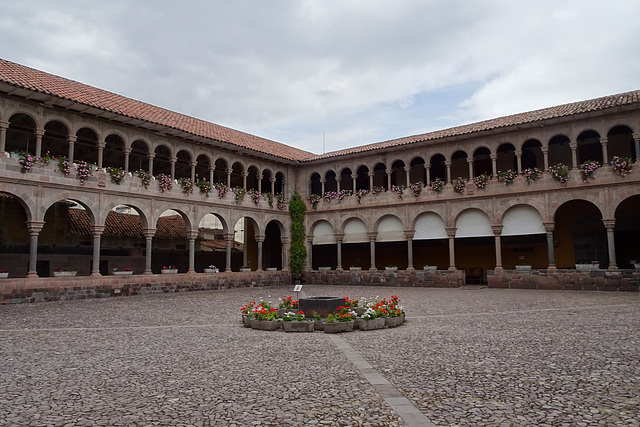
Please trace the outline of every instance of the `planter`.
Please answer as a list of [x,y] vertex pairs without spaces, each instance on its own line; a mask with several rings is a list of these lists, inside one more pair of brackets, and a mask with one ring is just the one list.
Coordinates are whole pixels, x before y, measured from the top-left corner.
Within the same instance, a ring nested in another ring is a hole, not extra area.
[[243,325],[248,328],[252,328],[251,327],[252,320],[251,317],[245,316],[243,316],[242,319]]
[[283,317],[285,313],[290,312],[297,314],[299,310],[300,309],[294,308],[279,308],[278,311],[278,315],[281,319]]
[[360,317],[359,317],[354,320],[354,329],[362,330],[362,326],[365,321],[365,320]]
[[399,326],[403,323],[404,319],[401,315],[396,317],[387,317],[385,323],[386,327],[391,328]]
[[634,264],[634,268],[638,270],[639,268],[640,270],[640,264]]
[[389,267],[385,267],[385,270],[391,271],[395,271],[398,270],[398,267],[395,267],[391,266]]
[[270,267],[265,270],[269,271],[277,271],[278,269],[274,267]]
[[328,267],[324,266],[322,267],[318,267],[318,271],[330,271],[331,269],[331,267]]
[[68,277],[75,276],[77,275],[77,271],[54,271],[53,275],[55,276],[53,277]]
[[8,278],[8,274],[10,273],[6,272],[0,272],[0,278]]
[[282,322],[274,320],[267,320],[251,319],[251,328],[253,329],[269,331],[274,331],[282,326]]
[[366,307],[356,307],[352,309],[356,312],[357,316],[363,316],[366,311]]
[[354,322],[353,321],[347,322],[339,322],[334,322],[328,323],[324,322],[323,325],[323,329],[325,333],[336,333],[347,332],[348,325],[346,324],[351,323],[351,327],[353,330],[353,326]]
[[240,268],[240,271],[243,272],[250,272],[252,271],[251,268]]
[[424,267],[423,265],[423,270],[437,270],[437,266],[425,265]]
[[204,269],[204,273],[218,273],[219,271],[218,269],[206,268]]
[[133,271],[131,270],[126,270],[122,271],[115,271],[111,274],[118,276],[131,275],[133,274]]
[[314,324],[314,330],[321,331],[324,329],[323,324],[325,323],[321,320],[315,320],[315,318],[313,322]]
[[531,265],[516,265],[515,270],[518,271],[530,271],[531,269]]
[[361,267],[352,267],[354,266],[350,267],[350,270],[355,271],[361,270]]
[[589,264],[576,264],[576,270],[595,270],[599,269],[599,263],[593,263]]
[[178,273],[178,269],[162,269],[161,272],[161,274],[176,274]]
[[381,317],[380,318],[376,318],[368,320],[363,319],[363,323],[361,326],[361,330],[365,331],[370,330],[383,329],[385,326],[385,319],[387,318]]
[[285,332],[314,332],[314,322],[310,321],[284,321],[283,324],[283,328]]

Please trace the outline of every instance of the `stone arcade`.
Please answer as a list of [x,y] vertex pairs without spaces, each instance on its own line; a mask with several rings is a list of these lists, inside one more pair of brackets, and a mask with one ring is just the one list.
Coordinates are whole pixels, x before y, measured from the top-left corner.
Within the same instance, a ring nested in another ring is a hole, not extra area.
[[[305,280],[310,283],[396,284],[410,286],[458,286],[469,282],[497,287],[638,290],[640,251],[640,90],[529,112],[319,155],[173,112],[0,59],[0,270],[10,275],[0,280],[0,301],[16,302],[153,292],[289,283],[289,218],[285,203],[295,190],[310,201],[306,219],[308,253]],[[566,183],[557,182],[547,169],[566,165]],[[580,170],[594,160],[600,164],[594,176],[583,179]],[[56,268],[77,270],[74,278],[51,278]],[[628,158],[632,171],[624,175],[611,164]],[[164,267],[176,266],[178,274],[158,275]],[[83,179],[83,166],[86,162],[91,175]],[[112,275],[129,268],[133,275]]]

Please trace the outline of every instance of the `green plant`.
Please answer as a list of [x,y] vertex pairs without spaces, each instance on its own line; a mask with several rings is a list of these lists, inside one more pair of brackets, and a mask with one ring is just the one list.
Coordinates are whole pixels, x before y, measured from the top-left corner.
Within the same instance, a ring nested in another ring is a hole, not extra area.
[[525,178],[527,182],[527,184],[531,184],[531,182],[538,180],[542,175],[542,170],[541,170],[536,167],[532,168],[523,169],[522,174]]
[[332,323],[336,321],[336,319],[334,315],[333,314],[329,314],[326,319],[325,322],[328,323]]
[[35,156],[29,153],[23,152],[20,157],[19,162],[21,166],[21,173],[25,173],[38,163],[38,158]]
[[197,181],[196,185],[200,190],[200,192],[205,194],[208,198],[210,192],[213,190],[213,185],[204,178],[200,179],[202,180]]
[[461,194],[463,194],[468,180],[460,177],[459,176],[457,180],[455,180],[453,188],[454,192]]
[[290,266],[292,276],[296,278],[301,276],[304,270],[304,265],[307,254],[305,244],[305,237],[304,218],[306,211],[306,205],[297,191],[295,191],[289,203],[289,209],[291,220],[291,233]]
[[564,186],[568,180],[569,174],[569,167],[561,163],[548,167],[548,171],[553,179],[560,182]]
[[431,190],[435,191],[438,194],[442,192],[444,186],[444,182],[441,178],[437,177],[431,182],[430,186]]
[[485,188],[490,179],[489,175],[485,174],[481,174],[473,179],[474,184],[477,188],[481,189]]
[[124,177],[125,173],[121,168],[117,167],[107,167],[106,171],[108,172],[111,178],[111,182],[120,185]]
[[316,194],[311,194],[313,195],[309,196],[308,200],[310,203],[313,210],[316,210],[317,208],[318,203],[322,198],[321,196]]
[[314,318],[316,321],[320,321],[321,319],[321,317],[314,309],[313,314]]
[[244,199],[246,192],[245,188],[241,187],[234,187],[232,190],[235,195],[235,200],[237,204],[241,203]]
[[191,194],[193,192],[194,188],[194,182],[191,178],[180,178],[179,183],[182,188],[182,192],[187,195]]
[[65,156],[62,156],[58,158],[58,169],[66,176],[70,175],[72,164]]
[[592,160],[588,160],[583,163],[579,167],[581,175],[583,182],[587,182],[589,178],[590,179],[594,179],[596,170],[601,166],[599,162]]
[[150,183],[152,178],[151,174],[144,170],[141,169],[137,171],[137,176],[141,179],[141,183],[144,187],[147,190]]
[[273,208],[273,205],[274,197],[273,193],[269,192],[267,192],[266,195],[268,202],[269,207],[272,208]]
[[626,176],[628,174],[632,171],[632,159],[629,157],[624,157],[614,156],[611,163],[613,170],[622,176]]

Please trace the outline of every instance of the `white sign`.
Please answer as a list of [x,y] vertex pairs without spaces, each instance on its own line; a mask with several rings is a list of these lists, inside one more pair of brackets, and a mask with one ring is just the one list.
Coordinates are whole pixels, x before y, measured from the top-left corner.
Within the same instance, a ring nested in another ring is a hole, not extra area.
[[302,289],[303,285],[299,284],[301,285],[295,285],[294,290],[294,292],[300,292]]

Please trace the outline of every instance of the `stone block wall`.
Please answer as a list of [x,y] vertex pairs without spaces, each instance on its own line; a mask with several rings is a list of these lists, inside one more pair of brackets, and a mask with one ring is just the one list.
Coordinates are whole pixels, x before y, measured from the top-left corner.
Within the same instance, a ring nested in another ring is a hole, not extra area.
[[640,270],[588,270],[584,271],[565,269],[558,269],[552,271],[542,269],[538,270],[525,271],[505,270],[501,272],[487,271],[488,288],[520,289],[572,290],[595,291],[616,291],[639,292]]
[[456,271],[440,270],[343,270],[315,271],[304,272],[304,279],[307,284],[338,285],[377,286],[422,287],[433,287],[454,288],[464,285],[464,271],[460,270]]

